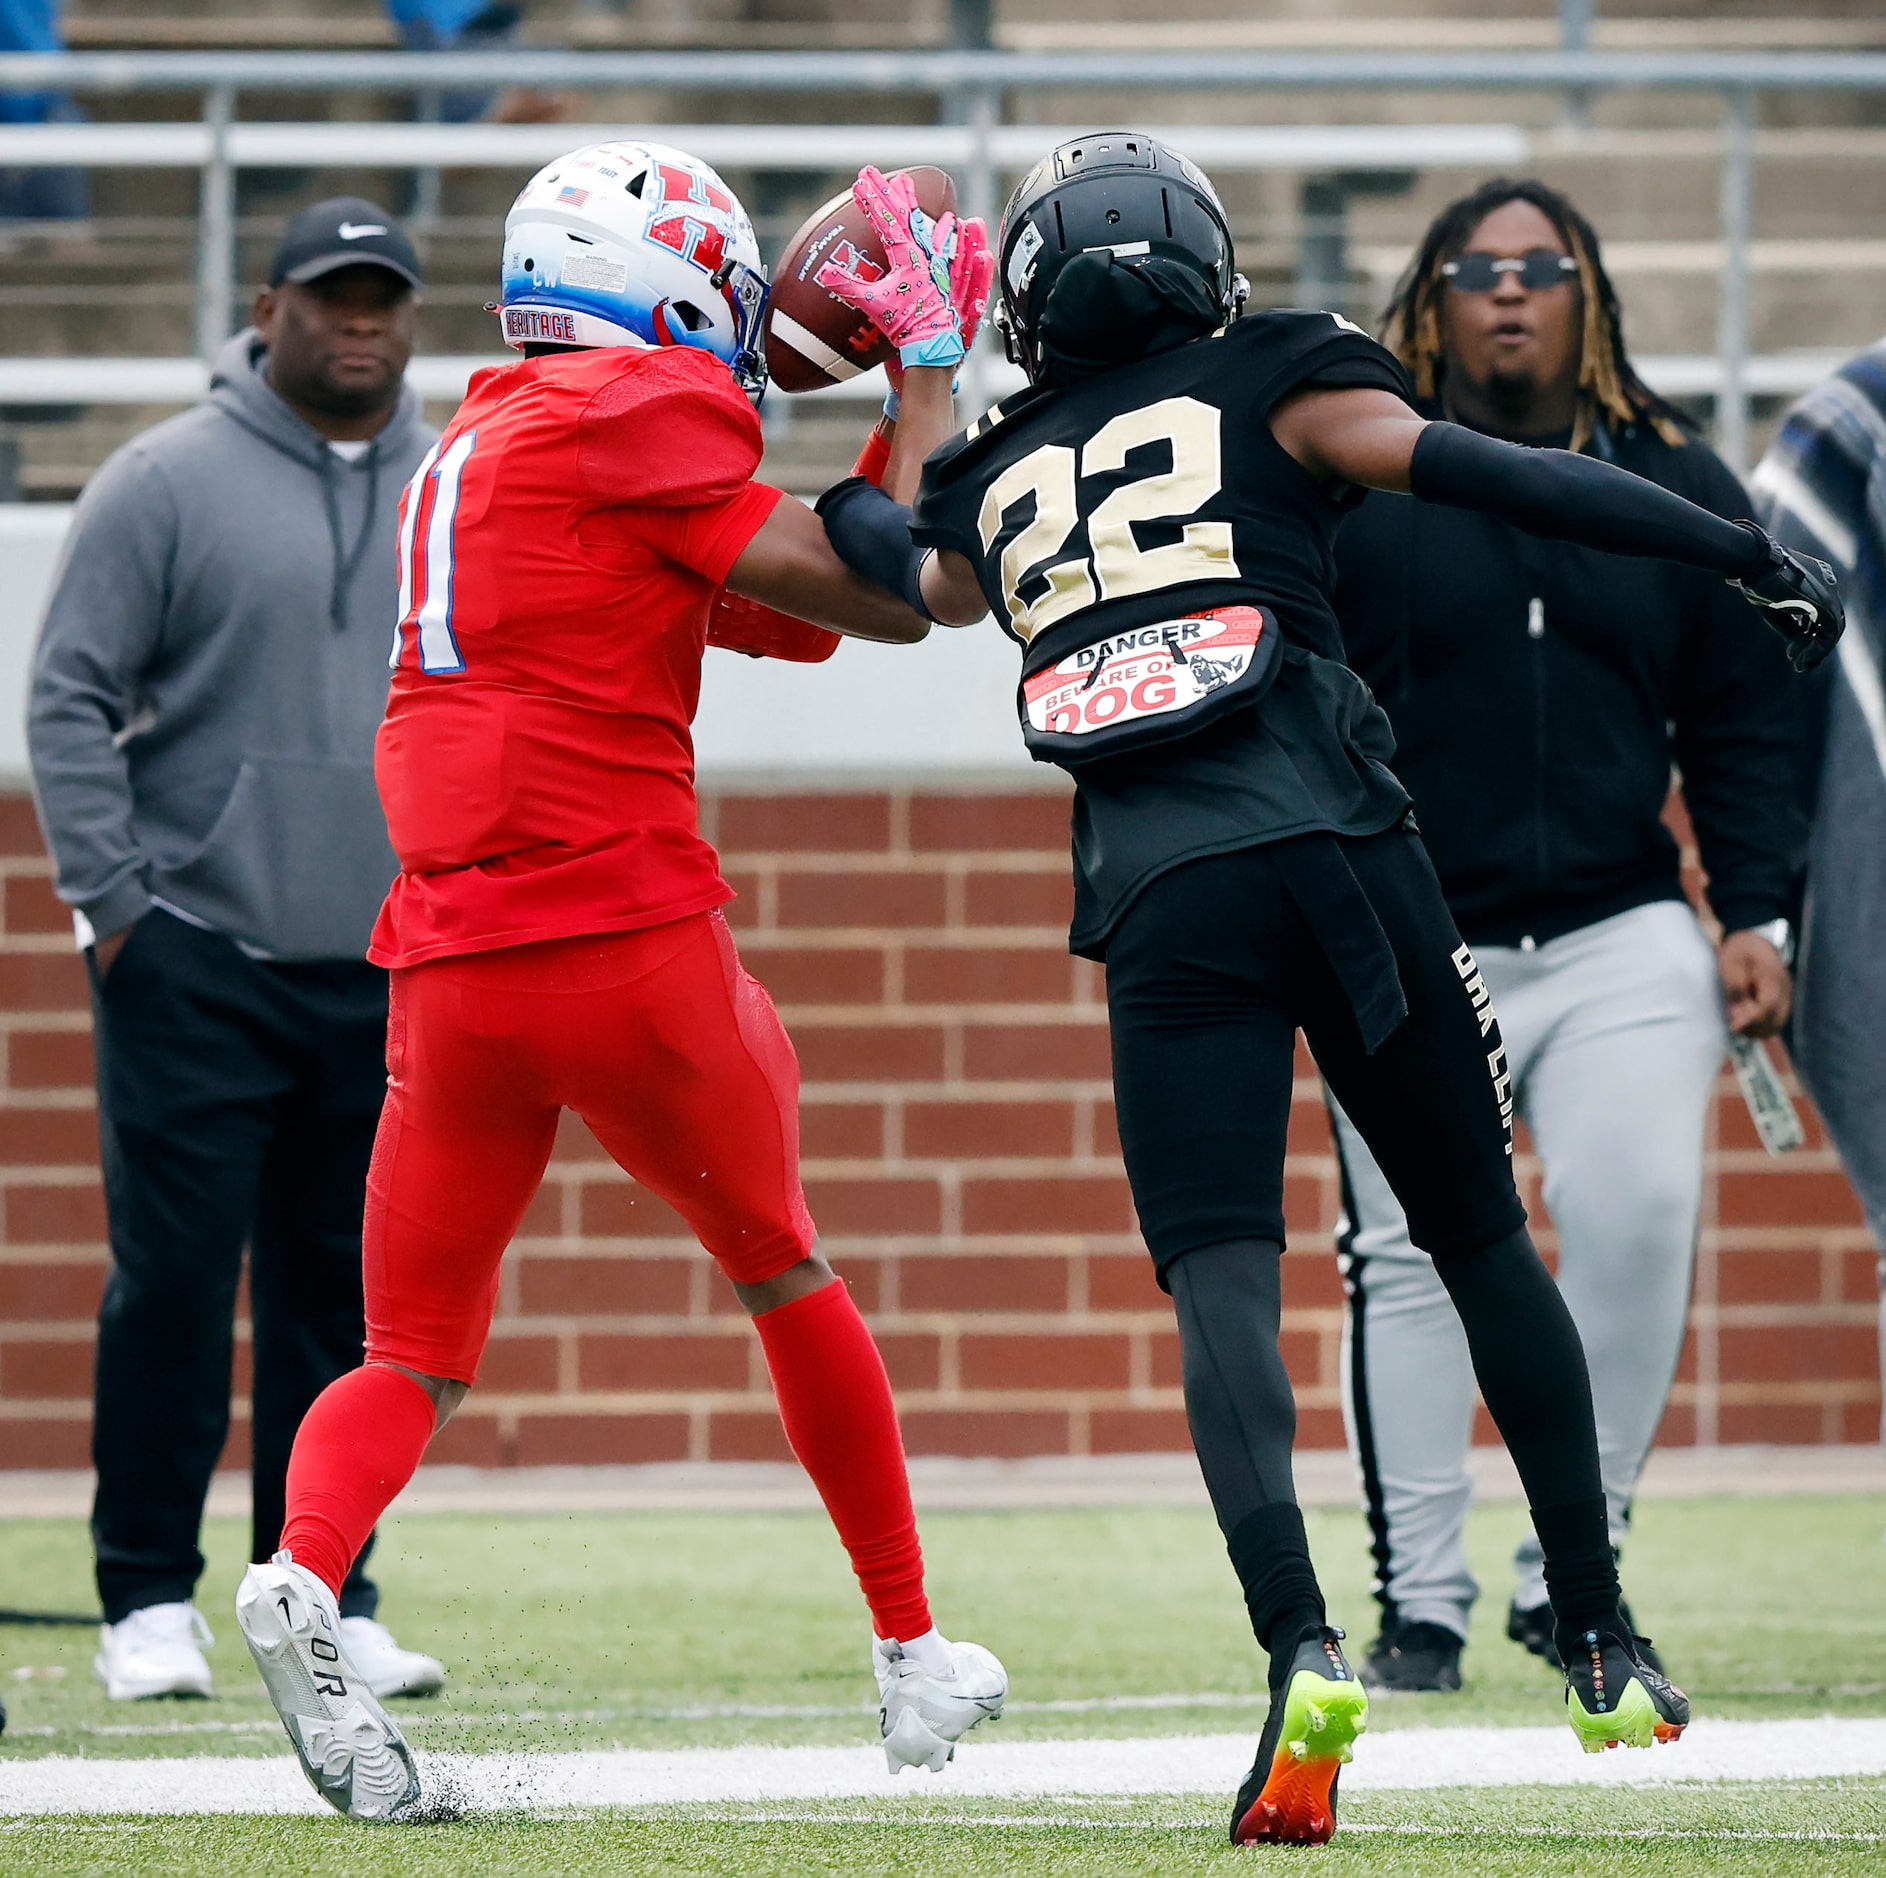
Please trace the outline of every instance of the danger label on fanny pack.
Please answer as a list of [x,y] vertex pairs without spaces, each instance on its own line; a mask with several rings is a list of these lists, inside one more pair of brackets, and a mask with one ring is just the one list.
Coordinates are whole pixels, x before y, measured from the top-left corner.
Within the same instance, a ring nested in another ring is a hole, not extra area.
[[1024,713],[1028,730],[1041,738],[1100,738],[1123,727],[1184,713],[1247,680],[1262,652],[1269,654],[1270,621],[1260,607],[1234,606],[1137,628],[1096,641],[1023,680]]

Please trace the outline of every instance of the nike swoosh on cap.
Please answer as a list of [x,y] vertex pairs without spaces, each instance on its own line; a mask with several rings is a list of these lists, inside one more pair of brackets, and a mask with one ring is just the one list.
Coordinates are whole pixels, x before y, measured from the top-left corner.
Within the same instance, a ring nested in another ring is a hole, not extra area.
[[377,224],[357,224],[345,222],[338,225],[337,234],[342,240],[353,240],[371,236],[385,236],[389,231],[385,225]]

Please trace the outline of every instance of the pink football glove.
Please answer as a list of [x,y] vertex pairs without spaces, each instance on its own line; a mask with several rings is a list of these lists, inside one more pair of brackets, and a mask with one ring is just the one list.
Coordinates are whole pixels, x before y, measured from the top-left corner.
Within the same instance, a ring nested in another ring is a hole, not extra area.
[[890,178],[868,165],[853,184],[853,198],[877,231],[889,268],[880,279],[870,280],[828,261],[817,273],[818,283],[846,304],[865,314],[897,349],[903,366],[952,366],[960,362],[966,350],[952,292],[954,265],[958,251],[958,222],[952,213],[933,220],[918,204],[914,185],[906,174]]
[[973,348],[990,297],[996,261],[987,241],[986,224],[979,218],[970,218],[958,224],[956,252],[950,270],[950,298],[957,315],[964,352]]

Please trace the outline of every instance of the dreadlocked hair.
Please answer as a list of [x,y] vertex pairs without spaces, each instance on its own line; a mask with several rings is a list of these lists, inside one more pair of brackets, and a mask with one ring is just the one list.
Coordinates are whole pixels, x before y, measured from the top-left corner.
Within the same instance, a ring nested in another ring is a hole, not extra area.
[[1565,196],[1538,180],[1496,178],[1450,205],[1434,220],[1398,284],[1383,319],[1382,341],[1410,371],[1418,396],[1427,401],[1439,397],[1444,367],[1440,307],[1447,285],[1440,269],[1463,251],[1484,217],[1513,200],[1528,202],[1551,220],[1576,264],[1583,309],[1581,356],[1571,450],[1582,451],[1607,420],[1623,426],[1646,420],[1665,441],[1680,448],[1694,433],[1687,416],[1644,384],[1628,359],[1623,343],[1621,310],[1615,288],[1603,265],[1596,232]]

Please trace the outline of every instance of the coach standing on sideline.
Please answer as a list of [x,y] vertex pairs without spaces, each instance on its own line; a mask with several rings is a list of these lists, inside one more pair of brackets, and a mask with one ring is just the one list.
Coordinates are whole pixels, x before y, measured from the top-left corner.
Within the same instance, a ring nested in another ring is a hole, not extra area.
[[[1394,770],[1408,789],[1447,898],[1497,1010],[1518,1110],[1531,1127],[1560,1244],[1559,1280],[1589,1357],[1614,1546],[1621,1543],[1638,1477],[1664,1410],[1684,1335],[1702,1178],[1707,1107],[1730,1029],[1758,1037],[1776,1032],[1790,1009],[1788,914],[1805,831],[1795,795],[1790,679],[1781,647],[1723,580],[1675,566],[1536,540],[1476,514],[1371,492],[1339,538],[1336,604],[1351,660],[1388,712],[1399,744]],[[1385,340],[1410,370],[1427,413],[1522,444],[1581,451],[1612,461],[1732,520],[1752,513],[1735,477],[1630,367],[1595,235],[1566,199],[1537,183],[1493,182],[1437,217],[1390,307]],[[1371,1511],[1384,1624],[1365,1673],[1390,1688],[1453,1689],[1477,1587],[1463,1549],[1474,1391],[1465,1342],[1445,1291],[1352,1126],[1335,1114],[1347,1205],[1342,1244],[1350,1298],[1344,1401]],[[1675,842],[1660,821],[1675,763],[1725,936],[1713,949],[1683,897]],[[1521,1546],[1508,1636],[1556,1663],[1536,1541]]]
[[[100,1133],[113,1265],[100,1312],[93,1443],[97,1482],[92,1528],[105,1622],[96,1669],[114,1699],[210,1693],[206,1628],[191,1599],[204,1562],[197,1545],[207,1490],[227,1433],[235,1299],[246,1244],[253,1320],[254,1557],[276,1549],[292,1437],[314,1396],[363,1357],[361,1238],[365,1175],[384,1090],[386,975],[364,960],[368,932],[396,868],[375,791],[372,761],[396,608],[396,513],[400,491],[434,438],[403,378],[413,345],[419,261],[403,232],[375,204],[345,197],[306,208],[289,223],[248,329],[218,357],[209,401],[133,440],[106,462],[78,504],[36,650],[28,742],[41,821],[92,981]],[[444,1676],[433,1660],[399,1648],[374,1616],[378,1593],[357,1567],[341,1603],[353,1660],[379,1693],[429,1693]]]

